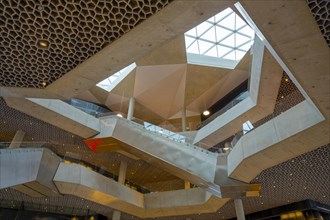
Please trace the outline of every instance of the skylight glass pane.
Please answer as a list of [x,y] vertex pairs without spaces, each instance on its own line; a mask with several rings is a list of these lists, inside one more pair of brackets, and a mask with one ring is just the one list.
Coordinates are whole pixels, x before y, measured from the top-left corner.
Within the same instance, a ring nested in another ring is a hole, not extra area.
[[207,42],[202,40],[198,40],[199,47],[200,51],[200,54],[203,54],[213,46],[215,45],[212,43]]
[[214,16],[215,20],[215,22],[218,22],[222,19],[228,15],[233,12],[232,9],[228,8],[226,9]]
[[254,41],[250,41],[250,42],[239,47],[239,49],[246,51],[249,50],[253,42]]
[[108,79],[108,78],[104,80],[97,84],[97,86],[103,89],[108,91],[111,84],[109,80]]
[[240,29],[241,28],[246,25],[247,25],[237,14],[236,17],[236,30]]
[[254,31],[246,24],[244,20],[237,15],[231,8],[227,8],[213,17],[200,24],[194,28],[185,33],[185,39],[188,62],[197,64],[201,64],[215,66],[222,66],[226,68],[233,68],[245,54],[245,52],[249,50],[253,42],[254,35]]
[[224,29],[220,27],[216,26],[216,36],[217,42],[218,42],[222,40],[229,36],[229,35],[233,33],[233,32],[226,29]]
[[231,35],[222,41],[218,43],[232,47],[235,47],[235,37],[233,33],[232,35]]
[[222,57],[231,51],[232,51],[232,49],[227,47],[219,46],[220,45],[217,46],[218,52],[218,56],[221,57]]
[[235,13],[233,13],[231,14],[222,20],[218,23],[219,25],[230,29],[233,30],[235,30]]
[[250,41],[251,39],[240,34],[235,34],[236,40],[235,38],[236,42],[236,47],[237,47],[246,43]]
[[236,60],[235,51],[233,51],[231,52],[225,56],[223,58],[231,60]]
[[248,26],[245,27],[238,31],[238,32],[246,35],[252,37],[250,38],[254,38],[254,31]]
[[185,33],[185,35],[194,36],[192,37],[197,37],[196,28],[194,28]]
[[213,27],[210,29],[199,38],[203,39],[214,42],[214,43],[216,42],[215,27]]
[[214,23],[215,21],[215,16],[212,17],[207,20],[208,21]]
[[214,57],[218,57],[217,53],[217,49],[216,46],[213,46],[210,50],[205,53],[204,55]]
[[137,64],[133,63],[119,71],[97,84],[97,86],[107,91],[110,91],[113,86],[113,83],[120,79],[121,78],[123,78],[122,75],[126,75],[130,73],[136,66],[136,65]]
[[111,76],[108,78],[111,84],[119,77],[117,76]]
[[188,53],[199,54],[199,50],[198,45],[196,40],[187,50]]
[[236,50],[236,60],[241,60],[244,56],[246,53],[247,52],[241,52],[243,51]]
[[200,36],[205,32],[211,27],[213,26],[213,25],[207,22],[204,22],[202,23],[196,27],[197,31],[197,36]]
[[194,38],[190,38],[192,37],[185,36],[185,44],[187,49],[196,39]]

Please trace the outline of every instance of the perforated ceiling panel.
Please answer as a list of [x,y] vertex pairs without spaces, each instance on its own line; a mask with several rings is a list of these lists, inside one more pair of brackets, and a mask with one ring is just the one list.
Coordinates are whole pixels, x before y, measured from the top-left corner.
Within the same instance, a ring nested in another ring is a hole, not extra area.
[[327,42],[329,47],[330,47],[330,1],[328,0],[307,0],[308,6],[309,6],[312,13],[324,37]]
[[[7,0],[2,0],[0,3],[0,81],[0,86],[21,87],[33,87],[38,88],[51,83],[58,79],[70,70],[90,57],[99,51],[106,45],[112,42],[133,28],[139,23],[166,6],[172,0],[119,0],[113,1],[91,0],[79,1],[81,0],[42,0],[38,1],[32,0],[13,1]],[[48,42],[48,48],[42,50],[38,45],[38,41],[41,45],[43,40]]]

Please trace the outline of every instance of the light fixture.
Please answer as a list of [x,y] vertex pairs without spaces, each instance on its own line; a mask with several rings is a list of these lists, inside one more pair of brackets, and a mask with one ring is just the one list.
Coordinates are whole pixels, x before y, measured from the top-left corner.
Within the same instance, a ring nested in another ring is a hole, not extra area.
[[119,113],[116,115],[121,118],[123,118],[123,115]]
[[210,111],[208,110],[204,110],[203,113],[204,116],[208,116],[210,113]]
[[42,87],[46,87],[47,86],[47,82],[45,81],[44,81],[41,83]]
[[229,147],[226,147],[222,149],[226,150],[225,151],[229,150]]
[[39,48],[43,49],[47,49],[49,45],[49,42],[46,40],[38,40],[37,45]]

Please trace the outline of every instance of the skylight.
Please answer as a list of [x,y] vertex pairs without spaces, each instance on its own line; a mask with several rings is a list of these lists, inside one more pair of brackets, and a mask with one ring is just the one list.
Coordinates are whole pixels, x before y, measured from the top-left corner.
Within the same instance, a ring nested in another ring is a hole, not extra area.
[[228,8],[212,17],[185,33],[185,39],[188,62],[191,63],[205,65],[234,68],[250,48],[253,42],[254,36],[254,31],[230,8]]
[[136,67],[136,63],[133,63],[119,71],[102,81],[97,84],[97,86],[109,92],[113,89],[116,84],[117,84],[123,79]]

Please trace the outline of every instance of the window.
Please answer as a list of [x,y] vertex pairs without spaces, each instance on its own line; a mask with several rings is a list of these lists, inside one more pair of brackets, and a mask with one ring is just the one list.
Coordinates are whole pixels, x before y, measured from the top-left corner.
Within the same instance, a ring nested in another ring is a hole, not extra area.
[[185,40],[188,63],[222,67],[230,68],[233,69],[244,56],[251,46],[254,38],[254,32],[232,9],[228,8],[212,17],[185,33]]
[[123,79],[136,67],[136,63],[133,63],[119,71],[102,81],[97,84],[97,86],[109,92],[112,90],[114,83],[120,82]]

